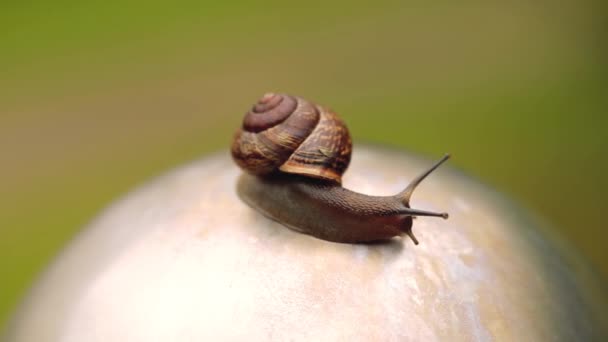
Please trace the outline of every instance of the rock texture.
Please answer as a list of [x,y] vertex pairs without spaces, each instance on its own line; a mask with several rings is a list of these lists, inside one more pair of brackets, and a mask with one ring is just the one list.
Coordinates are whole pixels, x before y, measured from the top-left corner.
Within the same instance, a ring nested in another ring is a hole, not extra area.
[[[421,244],[417,247],[406,237],[371,245],[352,245],[327,242],[294,232],[260,215],[241,202],[234,191],[239,171],[226,153],[197,161],[150,182],[112,205],[86,228],[45,272],[16,315],[8,331],[8,341],[196,341],[213,340],[282,341],[536,341],[601,339],[606,336],[605,299],[598,281],[591,276],[586,267],[551,238],[540,223],[495,192],[446,166],[427,178],[413,196],[412,207],[450,213],[450,219],[417,218],[413,229]],[[352,165],[343,178],[345,187],[368,194],[387,195],[396,193],[432,162],[401,152],[375,147],[355,146]]]

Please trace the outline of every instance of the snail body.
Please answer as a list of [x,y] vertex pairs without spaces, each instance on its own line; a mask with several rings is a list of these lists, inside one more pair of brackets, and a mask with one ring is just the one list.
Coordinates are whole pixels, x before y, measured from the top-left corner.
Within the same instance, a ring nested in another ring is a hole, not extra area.
[[237,132],[232,147],[232,158],[246,173],[241,176],[237,185],[237,192],[243,201],[266,216],[294,230],[330,241],[346,243],[360,243],[389,239],[406,233],[417,245],[418,242],[412,232],[413,216],[434,216],[447,218],[448,214],[424,211],[410,208],[409,201],[416,186],[442,163],[448,159],[447,155],[411,182],[404,190],[393,196],[371,196],[351,191],[341,186],[341,179],[350,161],[352,144],[348,129],[335,113],[300,98],[282,94],[271,94],[263,96],[245,116],[242,128]]

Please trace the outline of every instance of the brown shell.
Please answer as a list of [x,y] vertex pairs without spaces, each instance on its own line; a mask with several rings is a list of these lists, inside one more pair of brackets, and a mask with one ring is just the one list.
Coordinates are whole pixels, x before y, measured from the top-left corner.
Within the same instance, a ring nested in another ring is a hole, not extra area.
[[284,172],[331,180],[341,184],[341,176],[349,165],[352,148],[350,136],[347,128],[340,118],[334,113],[303,99],[284,94],[274,94],[270,93],[263,96],[245,116],[242,128],[237,132],[231,149],[233,158],[240,167],[249,173],[257,175],[269,174],[278,170]]

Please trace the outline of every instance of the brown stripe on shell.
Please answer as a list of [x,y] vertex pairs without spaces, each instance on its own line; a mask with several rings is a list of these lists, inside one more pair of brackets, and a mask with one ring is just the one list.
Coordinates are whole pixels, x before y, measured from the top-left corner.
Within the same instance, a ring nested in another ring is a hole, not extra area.
[[[285,95],[281,95],[283,99],[276,109],[289,98],[293,99],[295,106],[293,112],[289,115],[279,124],[258,132],[247,131],[245,128],[237,132],[231,149],[233,158],[240,167],[251,174],[261,175],[271,173],[279,168],[313,131],[320,119],[316,106],[305,100]],[[272,97],[267,100],[265,95],[259,102],[262,106],[273,101]],[[267,114],[251,114],[261,116]]]
[[231,147],[231,151],[233,158],[239,167],[253,174],[267,174],[272,172],[278,167],[276,158],[273,158],[274,153],[263,146],[260,146],[256,133],[247,132],[239,129]]
[[319,107],[321,117],[317,126],[310,136],[294,151],[286,162],[280,166],[280,170],[287,173],[301,174],[313,177],[326,179],[341,183],[341,177],[347,168],[350,162],[352,147],[352,142],[347,127],[339,117],[334,113],[324,108]]

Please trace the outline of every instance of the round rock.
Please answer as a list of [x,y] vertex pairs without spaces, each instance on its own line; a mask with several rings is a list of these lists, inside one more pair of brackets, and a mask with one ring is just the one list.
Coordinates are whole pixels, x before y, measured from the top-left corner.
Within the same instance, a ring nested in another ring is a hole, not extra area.
[[[328,242],[294,232],[252,210],[237,197],[235,187],[239,171],[227,153],[206,158],[177,169],[142,186],[110,206],[72,241],[34,286],[8,328],[8,341],[202,341],[206,340],[291,341],[519,341],[586,340],[606,338],[605,297],[601,285],[566,245],[556,242],[544,225],[496,192],[446,165],[420,184],[412,199],[412,208],[449,212],[449,220],[422,217],[415,220],[413,229],[421,244],[416,247],[406,236],[383,243],[353,245]],[[371,146],[355,146],[352,163],[342,182],[349,189],[373,195],[393,195],[433,162],[407,153]]]

